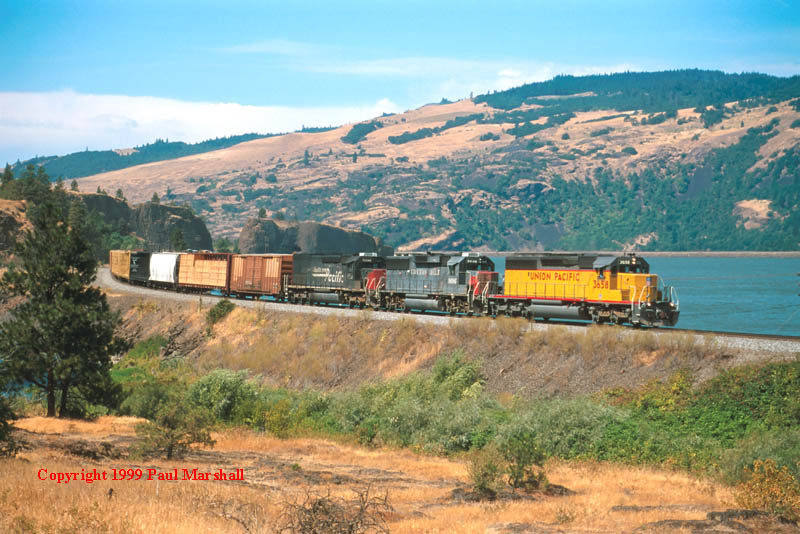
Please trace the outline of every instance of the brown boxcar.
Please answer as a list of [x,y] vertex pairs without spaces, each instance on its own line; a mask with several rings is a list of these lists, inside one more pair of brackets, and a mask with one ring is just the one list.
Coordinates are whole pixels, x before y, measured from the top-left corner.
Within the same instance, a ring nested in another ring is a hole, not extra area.
[[231,278],[230,291],[239,295],[281,295],[284,279],[292,279],[293,255],[233,255],[231,262]]
[[229,262],[231,254],[225,253],[204,253],[180,253],[178,273],[178,288],[217,289],[227,293],[229,289]]
[[131,253],[130,251],[116,250],[111,250],[109,253],[109,263],[111,272],[114,277],[126,280],[129,280],[130,276],[130,269]]

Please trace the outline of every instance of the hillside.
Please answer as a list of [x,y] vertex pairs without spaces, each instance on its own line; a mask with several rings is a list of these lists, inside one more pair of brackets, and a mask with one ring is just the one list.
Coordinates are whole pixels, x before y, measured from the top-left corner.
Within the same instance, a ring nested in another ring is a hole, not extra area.
[[154,142],[133,148],[97,151],[84,151],[61,156],[42,156],[16,163],[11,169],[19,176],[29,164],[44,167],[45,171],[54,180],[58,178],[68,179],[121,169],[152,162],[165,160],[222,149],[251,140],[266,137],[258,134],[246,134],[234,136],[212,139],[197,143],[171,142],[159,139]]
[[317,133],[296,133],[249,141],[225,149],[99,174],[78,180],[82,191],[122,188],[127,198],[140,203],[156,192],[175,204],[187,202],[205,219],[214,235],[236,237],[247,218],[263,207],[268,214],[327,223],[370,232],[394,247],[502,250],[551,249],[736,250],[794,250],[800,243],[800,78],[779,78],[758,74],[730,75],[706,70],[577,77],[568,76],[452,103],[443,103]]

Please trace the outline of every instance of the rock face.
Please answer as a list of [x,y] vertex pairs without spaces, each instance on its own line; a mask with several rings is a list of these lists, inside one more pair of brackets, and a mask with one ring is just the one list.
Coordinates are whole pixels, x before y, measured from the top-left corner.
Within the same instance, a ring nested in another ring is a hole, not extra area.
[[239,248],[242,253],[287,253],[300,252],[313,253],[350,254],[362,252],[373,252],[383,255],[392,255],[392,249],[384,245],[381,239],[362,232],[352,231],[318,223],[308,222],[291,222],[269,219],[250,218],[242,229],[239,240]]
[[[106,194],[88,193],[73,193],[81,198],[86,206],[88,211],[94,211],[101,215],[104,222],[116,228],[122,228],[130,224],[132,211],[125,200],[112,197]],[[128,234],[131,230],[127,229],[122,231]]]
[[5,253],[10,251],[21,233],[28,225],[25,213],[25,201],[19,201],[0,199],[0,254]]
[[204,222],[193,213],[190,208],[162,205],[148,202],[131,209],[125,201],[102,194],[88,193],[78,193],[89,210],[93,210],[100,214],[105,222],[121,234],[134,233],[146,241],[148,249],[152,251],[171,250],[170,236],[177,228],[181,231],[188,249],[203,250],[211,250],[212,246],[211,236]]
[[171,250],[170,237],[174,229],[180,229],[188,249],[201,250],[212,250],[212,242],[210,234],[203,221],[199,218],[188,208],[161,205],[148,202],[137,207],[132,214],[132,225],[136,234],[146,240],[152,251]]

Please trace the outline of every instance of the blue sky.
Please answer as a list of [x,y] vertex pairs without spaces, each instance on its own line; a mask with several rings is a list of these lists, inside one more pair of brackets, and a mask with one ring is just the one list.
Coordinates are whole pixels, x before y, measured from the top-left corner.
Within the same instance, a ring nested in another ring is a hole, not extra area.
[[793,0],[688,2],[606,1],[450,2],[302,2],[104,1],[56,2],[0,0],[0,162],[89,149],[125,148],[160,138],[190,141],[237,133],[289,131],[304,125],[341,124],[365,119],[387,111],[402,111],[445,98],[454,99],[549,78],[560,73],[578,74],[699,67],[735,72],[755,71],[784,76],[800,74],[800,3]]

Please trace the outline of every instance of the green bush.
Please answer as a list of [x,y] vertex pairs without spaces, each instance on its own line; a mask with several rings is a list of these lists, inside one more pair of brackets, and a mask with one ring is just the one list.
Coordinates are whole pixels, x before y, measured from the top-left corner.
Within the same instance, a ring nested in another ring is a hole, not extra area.
[[467,457],[467,469],[474,491],[488,498],[494,498],[501,486],[502,482],[501,478],[503,469],[503,459],[498,450],[494,446],[490,446],[483,449],[477,449],[472,451]]
[[628,413],[624,410],[603,405],[584,398],[568,399],[560,399],[537,401],[526,407],[512,420],[512,424],[525,429],[531,433],[534,444],[546,455],[569,459],[574,458],[590,457],[603,452],[607,429],[614,423],[618,424],[624,422],[628,417]]
[[543,463],[545,459],[545,455],[536,444],[536,435],[532,428],[523,424],[510,424],[501,431],[497,438],[497,447],[505,462],[505,470],[508,477],[508,484],[515,488],[532,489],[538,489],[548,484],[543,469]]
[[173,395],[158,405],[151,420],[137,425],[135,429],[140,442],[134,448],[135,452],[145,456],[157,456],[164,455],[166,459],[179,458],[185,455],[192,444],[213,445],[215,441],[211,439],[210,430],[213,420],[211,413],[193,406],[176,395]]
[[218,369],[207,374],[192,384],[188,391],[188,400],[194,405],[207,410],[218,420],[228,422],[232,420],[235,412],[245,403],[253,401],[257,396],[257,388],[247,380],[247,372]]
[[234,309],[235,305],[230,301],[226,299],[222,299],[217,302],[207,313],[206,319],[209,326],[212,326],[223,319]]
[[771,431],[754,430],[751,435],[743,440],[734,448],[726,451],[721,460],[720,469],[725,480],[731,483],[744,481],[748,470],[752,471],[754,465],[757,460],[772,460],[780,468],[786,467],[794,477],[800,480],[800,429],[795,428],[791,430],[782,429]]

